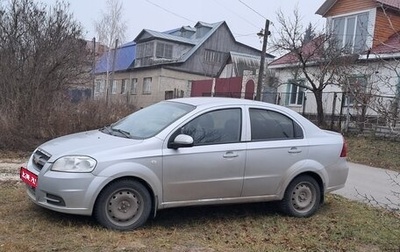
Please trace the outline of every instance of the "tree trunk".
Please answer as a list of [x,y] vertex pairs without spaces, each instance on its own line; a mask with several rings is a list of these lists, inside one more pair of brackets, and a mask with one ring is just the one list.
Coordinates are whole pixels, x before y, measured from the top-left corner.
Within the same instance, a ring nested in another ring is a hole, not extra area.
[[322,97],[323,93],[322,90],[313,90],[313,94],[314,94],[316,100],[317,110],[317,125],[321,127],[325,127],[326,125],[323,108],[323,104]]

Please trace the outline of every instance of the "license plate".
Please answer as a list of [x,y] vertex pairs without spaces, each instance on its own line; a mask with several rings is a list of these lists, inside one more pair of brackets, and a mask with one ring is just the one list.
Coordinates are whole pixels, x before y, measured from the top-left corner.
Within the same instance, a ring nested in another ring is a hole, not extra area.
[[23,182],[32,187],[35,188],[37,187],[38,178],[37,175],[36,175],[25,168],[23,167],[21,167],[20,170],[20,177]]

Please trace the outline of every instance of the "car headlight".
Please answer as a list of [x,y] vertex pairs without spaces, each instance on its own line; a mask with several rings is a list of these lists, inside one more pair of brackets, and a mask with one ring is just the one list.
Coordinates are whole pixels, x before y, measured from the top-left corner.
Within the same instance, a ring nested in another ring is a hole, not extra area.
[[52,171],[69,172],[81,172],[83,173],[92,172],[95,167],[97,163],[98,162],[94,159],[90,157],[86,156],[65,156],[56,160],[55,162],[51,168]]

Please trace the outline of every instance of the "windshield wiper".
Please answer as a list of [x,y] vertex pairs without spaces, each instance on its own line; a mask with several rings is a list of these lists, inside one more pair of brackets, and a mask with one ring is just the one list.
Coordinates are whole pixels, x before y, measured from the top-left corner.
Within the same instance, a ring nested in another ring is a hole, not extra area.
[[110,127],[111,130],[117,132],[121,134],[125,137],[127,138],[131,138],[131,136],[130,132],[117,128]]
[[99,129],[99,130],[103,132],[103,133],[112,134],[112,130],[109,129],[112,127],[108,126],[105,126]]

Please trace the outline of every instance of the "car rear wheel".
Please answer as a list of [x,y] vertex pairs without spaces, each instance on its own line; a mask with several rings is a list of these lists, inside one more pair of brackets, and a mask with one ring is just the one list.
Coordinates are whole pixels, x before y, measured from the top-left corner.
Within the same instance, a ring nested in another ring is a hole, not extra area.
[[119,180],[108,185],[100,194],[96,202],[94,210],[94,216],[99,223],[105,227],[117,230],[132,230],[143,225],[147,220],[151,211],[151,197],[145,186],[138,182],[133,180]]
[[308,217],[314,214],[318,209],[320,204],[321,196],[321,191],[319,186],[315,179],[307,175],[303,175],[296,178],[290,183],[285,192],[284,198],[281,202],[281,207],[283,212],[291,216],[298,217]]

